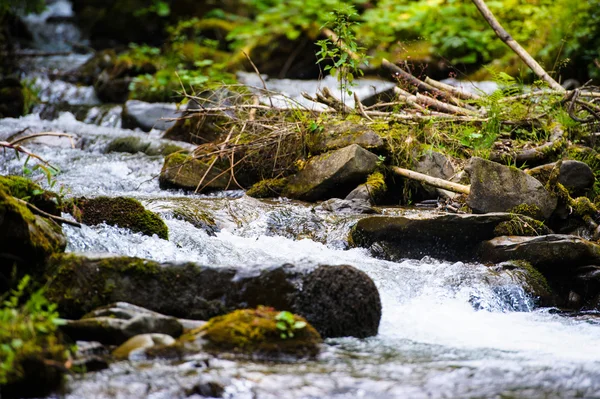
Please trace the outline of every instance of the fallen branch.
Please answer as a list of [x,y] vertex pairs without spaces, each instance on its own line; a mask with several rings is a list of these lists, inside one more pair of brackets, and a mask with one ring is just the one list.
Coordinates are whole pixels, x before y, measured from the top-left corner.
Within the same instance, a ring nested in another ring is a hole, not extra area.
[[501,25],[487,6],[483,0],[472,0],[472,1],[499,38],[518,55],[533,72],[544,81],[553,89],[564,94],[567,91],[547,73],[529,54],[519,43],[515,41]]
[[67,224],[72,226],[81,228],[81,224],[77,222],[66,219],[46,212],[38,208],[34,205],[24,200],[17,198],[14,199],[23,205],[27,206],[32,212],[55,221],[56,222]]
[[391,168],[394,173],[404,177],[421,182],[426,183],[437,188],[440,188],[457,193],[468,195],[470,194],[470,186],[460,184],[451,182],[446,180],[434,177],[424,174],[407,169],[402,168],[395,166]]
[[508,159],[515,163],[522,164],[527,162],[532,163],[538,163],[547,160],[551,155],[555,153],[555,149],[560,146],[560,142],[564,137],[564,131],[562,126],[558,125],[553,128],[549,141],[539,146],[533,148],[522,150],[516,153],[511,154],[509,153],[495,152],[490,155],[490,160],[497,162],[503,162]]

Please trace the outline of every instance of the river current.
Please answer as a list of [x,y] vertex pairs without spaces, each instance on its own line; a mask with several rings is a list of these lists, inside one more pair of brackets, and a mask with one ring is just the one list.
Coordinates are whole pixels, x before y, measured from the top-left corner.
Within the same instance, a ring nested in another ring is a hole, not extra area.
[[[67,139],[25,144],[27,148],[61,169],[54,189],[62,188],[66,196],[126,195],[140,199],[148,208],[159,213],[169,227],[169,241],[106,225],[64,228],[68,238],[67,252],[110,253],[141,257],[161,261],[194,261],[202,265],[264,267],[289,263],[299,266],[350,264],[369,274],[379,289],[384,308],[378,336],[366,339],[344,338],[327,340],[317,360],[286,363],[257,362],[207,358],[203,354],[176,362],[159,361],[119,362],[102,371],[69,378],[69,399],[114,398],[168,398],[201,397],[196,387],[199,383],[215,381],[224,386],[224,398],[559,398],[600,398],[600,321],[594,313],[565,315],[553,309],[537,308],[518,282],[483,265],[441,261],[429,257],[392,262],[373,258],[367,250],[346,248],[344,237],[355,220],[312,209],[312,205],[282,200],[260,201],[244,196],[240,190],[206,196],[159,190],[157,178],[164,158],[142,154],[104,153],[105,146],[114,138],[132,135],[160,140],[158,132],[144,133],[121,129],[117,111],[106,119],[77,121],[67,107],[52,120],[42,120],[38,112],[18,119],[0,119],[0,141],[27,127],[30,133],[48,131],[69,133],[77,136],[73,147]],[[89,106],[91,114],[101,109],[92,89],[46,78],[48,70],[81,64],[87,56],[29,58],[28,77],[36,82],[45,101]],[[221,229],[213,235],[176,216],[180,208],[209,210]],[[8,151],[0,153],[0,174],[23,174],[24,159]],[[62,14],[70,12],[64,1],[55,6]],[[31,26],[44,25],[43,19],[29,19]],[[43,185],[49,185],[43,175],[33,175]]]

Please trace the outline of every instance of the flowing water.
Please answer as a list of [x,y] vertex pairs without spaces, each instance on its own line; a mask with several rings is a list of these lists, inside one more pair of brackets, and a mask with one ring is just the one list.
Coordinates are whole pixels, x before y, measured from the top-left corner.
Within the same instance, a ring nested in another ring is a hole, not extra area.
[[[76,139],[29,142],[27,147],[60,169],[54,189],[62,188],[67,196],[127,195],[135,197],[162,216],[170,229],[170,241],[132,233],[125,229],[104,225],[78,228],[63,226],[68,238],[68,252],[106,252],[166,261],[192,261],[207,265],[263,267],[291,263],[297,266],[350,264],[364,271],[374,280],[381,294],[383,314],[378,336],[366,339],[344,338],[327,340],[317,360],[285,363],[258,362],[208,358],[202,354],[176,362],[120,362],[103,371],[70,377],[68,398],[168,398],[201,397],[199,385],[217,381],[225,387],[224,398],[589,398],[600,397],[600,321],[591,313],[568,317],[550,309],[538,309],[515,278],[480,264],[451,263],[428,258],[392,262],[375,259],[364,249],[348,249],[344,238],[356,218],[333,215],[312,206],[285,200],[259,201],[244,196],[239,190],[206,196],[159,190],[157,179],[163,158],[141,154],[103,153],[108,142],[117,137],[137,135],[160,141],[155,135],[120,129],[117,111],[110,122],[89,119],[80,122],[68,111],[51,120],[42,120],[38,113],[18,119],[0,119],[0,141],[27,127],[30,132],[57,131],[73,134]],[[47,101],[97,107],[92,88],[70,86],[65,82],[49,80],[44,74],[49,68],[63,68],[77,63],[61,57],[37,60],[27,73],[36,80]],[[24,160],[11,152],[0,153],[0,174],[22,174]],[[220,230],[213,232],[193,223],[193,218],[179,216],[200,211],[212,213]],[[55,2],[59,11],[65,13],[64,2]],[[49,185],[43,176],[36,175],[44,185]],[[45,25],[34,17],[29,23]],[[82,63],[87,56],[76,57]]]

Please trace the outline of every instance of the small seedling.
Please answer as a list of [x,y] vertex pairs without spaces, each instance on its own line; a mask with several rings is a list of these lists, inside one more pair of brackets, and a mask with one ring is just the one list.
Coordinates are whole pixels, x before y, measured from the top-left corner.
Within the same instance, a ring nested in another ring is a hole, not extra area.
[[275,319],[277,320],[276,326],[279,331],[280,329],[280,336],[282,339],[293,338],[294,336],[294,331],[302,329],[306,327],[307,323],[303,321],[296,321],[294,316],[291,312],[287,311],[282,311],[276,315]]

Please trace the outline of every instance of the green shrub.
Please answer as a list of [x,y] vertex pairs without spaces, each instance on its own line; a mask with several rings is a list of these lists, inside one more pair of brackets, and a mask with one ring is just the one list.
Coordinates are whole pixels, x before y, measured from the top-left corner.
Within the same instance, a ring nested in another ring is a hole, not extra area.
[[65,346],[57,327],[64,323],[56,311],[56,305],[49,302],[44,296],[43,289],[33,292],[26,301],[25,299],[30,283],[30,277],[25,275],[16,288],[5,294],[0,309],[0,373],[0,390],[15,391],[20,394],[31,393],[35,395],[45,395],[60,385],[65,367],[64,363],[69,358],[69,349]]

